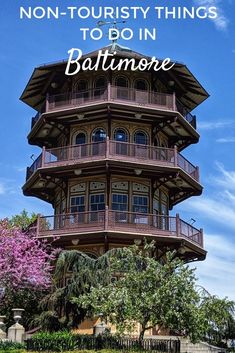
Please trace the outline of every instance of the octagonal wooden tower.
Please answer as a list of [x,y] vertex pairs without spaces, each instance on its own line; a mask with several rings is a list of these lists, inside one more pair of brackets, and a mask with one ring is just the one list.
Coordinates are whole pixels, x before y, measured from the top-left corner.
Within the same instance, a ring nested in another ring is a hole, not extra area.
[[[41,147],[42,152],[28,169],[23,191],[25,195],[34,196],[52,204],[54,211],[54,215],[38,218],[36,228],[38,238],[57,238],[56,243],[65,248],[77,248],[97,257],[112,247],[117,247],[141,242],[145,237],[156,241],[159,257],[171,248],[177,250],[179,256],[186,261],[201,260],[205,258],[206,252],[203,246],[203,231],[195,228],[180,218],[168,214],[174,205],[194,195],[201,195],[202,189],[199,178],[199,169],[186,159],[181,152],[189,145],[198,142],[199,135],[196,129],[196,117],[190,112],[209,96],[185,65],[178,63],[169,71],[119,71],[85,71],[73,76],[65,76],[66,62],[59,62],[38,67],[35,69],[21,97],[22,101],[37,110],[28,138],[30,144]],[[144,55],[116,46],[116,60],[123,57],[134,58],[138,62]],[[83,56],[96,59],[98,51]]]

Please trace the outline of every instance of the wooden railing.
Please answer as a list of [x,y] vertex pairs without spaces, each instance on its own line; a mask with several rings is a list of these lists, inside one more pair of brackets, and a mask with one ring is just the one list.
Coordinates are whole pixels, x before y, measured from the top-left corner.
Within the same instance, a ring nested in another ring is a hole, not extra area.
[[202,247],[203,247],[203,231],[195,228],[188,223],[180,219],[178,214],[176,217],[161,215],[142,213],[109,210],[107,206],[106,209],[102,211],[93,211],[77,213],[69,213],[44,217],[39,216],[37,226],[37,237],[48,236],[54,236],[58,235],[90,233],[100,231],[106,231],[131,233],[148,235],[163,236],[171,236],[183,238]]
[[[58,111],[75,107],[85,106],[92,103],[108,101],[116,101],[125,104],[132,104],[140,106],[152,107],[158,109],[177,111],[196,129],[196,117],[191,114],[183,105],[180,101],[176,99],[175,94],[163,93],[151,91],[143,91],[130,88],[109,85],[106,87],[89,89],[84,91],[64,93],[55,95],[47,96],[45,105],[41,111],[41,113],[47,112]],[[40,112],[32,119],[32,128],[40,117]]]
[[42,152],[33,163],[30,167],[27,167],[26,174],[26,180],[27,180],[33,175],[36,170],[42,167]]
[[114,159],[126,162],[133,162],[145,164],[149,164],[159,166],[170,166],[179,167],[183,170],[195,180],[199,182],[199,173],[198,168],[192,164],[179,153],[177,152],[177,148],[168,148],[137,144],[114,141],[107,138],[105,141],[101,142],[78,145],[74,145],[48,149],[43,148],[43,152],[33,164],[27,170],[27,180],[38,168],[52,166],[63,166],[65,162],[74,164],[78,161],[83,162],[95,160],[99,160],[104,158],[109,159]]

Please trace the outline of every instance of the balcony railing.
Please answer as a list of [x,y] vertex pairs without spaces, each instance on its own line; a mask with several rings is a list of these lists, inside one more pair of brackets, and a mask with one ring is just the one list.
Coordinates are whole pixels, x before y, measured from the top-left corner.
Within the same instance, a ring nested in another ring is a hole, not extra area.
[[198,168],[192,164],[185,158],[181,154],[177,152],[177,148],[172,149],[170,148],[159,147],[114,141],[107,138],[105,141],[101,142],[78,145],[68,146],[49,149],[43,148],[43,152],[33,164],[27,170],[27,179],[39,168],[43,167],[58,166],[62,166],[66,163],[72,165],[78,163],[106,159],[117,160],[127,162],[147,164],[157,166],[179,167],[187,173],[190,177],[199,182],[199,172]]
[[[58,94],[56,95],[47,96],[46,103],[41,112],[50,112],[84,106],[89,105],[92,103],[108,101],[113,101],[120,102],[124,104],[132,104],[140,106],[152,107],[158,109],[177,111],[196,129],[196,118],[176,99],[175,94],[164,93],[149,91],[144,91],[128,88],[108,85],[107,87],[100,88],[96,88],[78,92]],[[33,118],[32,127],[40,117],[40,113]]]
[[26,174],[26,180],[27,180],[33,175],[36,170],[42,167],[42,152],[33,163],[30,167],[27,167]]
[[161,215],[132,212],[114,211],[107,208],[102,211],[75,213],[70,213],[44,217],[39,216],[37,223],[37,237],[48,236],[57,236],[61,235],[90,233],[94,232],[103,231],[130,233],[165,237],[177,237],[186,239],[195,244],[203,248],[203,231],[195,228],[188,223],[180,219],[178,214],[176,217]]

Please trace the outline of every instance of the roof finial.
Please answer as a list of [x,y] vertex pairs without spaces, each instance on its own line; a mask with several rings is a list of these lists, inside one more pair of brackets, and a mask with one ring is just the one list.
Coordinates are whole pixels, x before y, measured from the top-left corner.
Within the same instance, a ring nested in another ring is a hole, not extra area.
[[[115,17],[113,21],[102,21],[102,20],[97,22],[97,25],[100,27],[105,25],[109,25],[110,29],[111,29],[109,33],[112,41],[111,51],[114,51],[117,44],[117,32],[118,26],[116,26],[120,23],[126,23],[126,21],[125,20],[119,21],[118,22],[116,18]],[[113,29],[114,31],[111,30]]]

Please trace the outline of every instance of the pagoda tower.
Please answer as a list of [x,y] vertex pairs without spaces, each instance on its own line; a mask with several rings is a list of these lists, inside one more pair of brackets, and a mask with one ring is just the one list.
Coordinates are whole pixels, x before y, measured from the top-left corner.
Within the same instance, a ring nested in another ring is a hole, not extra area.
[[[20,99],[25,103],[36,110],[28,137],[29,144],[38,146],[41,150],[39,156],[27,170],[26,181],[23,187],[24,195],[36,197],[51,204],[54,209],[54,214],[49,216],[38,216],[36,227],[37,237],[41,239],[53,239],[55,244],[66,249],[78,249],[94,257],[98,257],[110,248],[126,246],[135,243],[141,245],[144,239],[155,240],[157,248],[156,256],[160,258],[169,250],[176,250],[178,256],[186,262],[205,259],[206,253],[203,244],[203,231],[186,222],[170,212],[174,206],[192,196],[201,195],[202,189],[199,178],[199,169],[184,157],[183,149],[199,141],[199,135],[196,128],[196,117],[190,112],[207,98],[208,94],[189,70],[186,65],[176,62],[173,68],[168,71],[101,71],[81,71],[73,76],[65,76],[66,61],[36,67]],[[135,58],[136,62],[143,58],[150,58],[116,44],[115,49],[117,63],[120,58]],[[82,60],[89,57],[95,62],[99,51],[95,51],[84,56]],[[109,46],[102,49],[112,51],[114,46]]]

